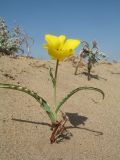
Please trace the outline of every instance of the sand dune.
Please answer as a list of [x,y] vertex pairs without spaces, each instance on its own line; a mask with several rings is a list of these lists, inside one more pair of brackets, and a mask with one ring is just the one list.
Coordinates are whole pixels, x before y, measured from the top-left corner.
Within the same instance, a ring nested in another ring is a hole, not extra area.
[[[88,82],[86,75],[81,73],[86,71],[85,66],[79,68],[78,75],[74,75],[75,68],[73,67],[71,62],[66,61],[59,64],[57,91],[57,99],[58,101],[74,88],[81,86],[90,86],[97,87],[103,90],[105,94],[105,98],[103,101],[100,94],[93,91],[82,91],[76,94],[64,105],[62,109],[67,115],[69,119],[66,125],[72,136],[68,139],[64,139],[58,143],[50,144],[49,140],[51,133],[50,126],[49,128],[50,121],[46,114],[35,100],[28,95],[17,91],[5,89],[0,89],[0,160],[119,160],[120,158],[120,63],[111,63],[103,62],[95,66],[92,71],[92,75],[99,75],[99,79],[93,78]],[[51,81],[49,77],[48,68],[49,64],[54,69],[55,65],[55,61],[51,60],[47,61],[35,59],[29,59],[22,57],[16,59],[4,56],[5,57],[0,57],[0,83],[6,83],[19,84],[37,92],[48,101],[51,106],[53,106],[53,93]]]

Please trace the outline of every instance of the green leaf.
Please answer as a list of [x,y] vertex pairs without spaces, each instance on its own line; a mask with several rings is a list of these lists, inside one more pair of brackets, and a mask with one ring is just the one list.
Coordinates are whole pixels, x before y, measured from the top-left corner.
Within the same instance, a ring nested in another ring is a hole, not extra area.
[[103,97],[104,100],[104,96],[105,96],[103,91],[97,88],[91,87],[79,87],[73,90],[68,94],[67,93],[67,97],[66,95],[62,100],[57,106],[55,111],[56,115],[62,105],[69,99],[72,95],[81,90],[94,90],[101,93]]
[[54,88],[55,86],[55,79],[52,72],[52,69],[49,65],[49,74],[51,78],[53,85]]
[[56,120],[56,119],[52,111],[51,110],[49,105],[46,100],[41,97],[35,92],[30,90],[25,87],[20,86],[18,85],[8,84],[0,83],[0,88],[11,89],[19,91],[24,92],[36,99],[39,103],[41,107],[45,110],[51,121],[51,122],[55,122]]

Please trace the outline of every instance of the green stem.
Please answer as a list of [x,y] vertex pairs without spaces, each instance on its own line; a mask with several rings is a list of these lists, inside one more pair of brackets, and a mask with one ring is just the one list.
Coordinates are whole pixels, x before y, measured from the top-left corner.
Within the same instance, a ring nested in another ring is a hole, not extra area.
[[56,64],[55,75],[55,79],[54,77],[55,81],[54,92],[54,104],[56,110],[57,99],[56,96],[56,90],[57,78],[57,74],[58,70],[59,60],[57,60]]

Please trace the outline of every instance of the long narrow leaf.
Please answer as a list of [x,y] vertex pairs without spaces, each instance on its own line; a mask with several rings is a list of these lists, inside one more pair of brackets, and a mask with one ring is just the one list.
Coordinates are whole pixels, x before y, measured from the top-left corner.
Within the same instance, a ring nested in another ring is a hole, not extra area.
[[51,110],[49,105],[46,100],[45,100],[41,97],[35,92],[30,90],[25,87],[22,87],[18,85],[8,84],[0,83],[0,88],[11,89],[19,91],[24,92],[36,99],[39,103],[41,107],[45,110],[49,117],[52,122],[56,121],[55,120],[55,117],[52,111]]
[[97,88],[91,87],[79,87],[73,90],[68,94],[67,93],[67,97],[66,95],[59,104],[58,103],[56,110],[55,111],[56,115],[62,105],[69,99],[72,95],[81,90],[94,90],[100,92],[102,95],[104,100],[104,92],[101,90]]
[[53,84],[53,89],[55,86],[55,79],[52,72],[52,69],[49,65],[49,74],[51,78],[51,80]]

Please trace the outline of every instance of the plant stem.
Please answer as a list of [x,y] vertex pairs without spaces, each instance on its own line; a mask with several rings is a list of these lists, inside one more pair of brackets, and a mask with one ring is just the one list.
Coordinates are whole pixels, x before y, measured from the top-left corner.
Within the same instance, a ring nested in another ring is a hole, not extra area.
[[56,89],[57,79],[57,75],[58,69],[59,61],[58,59],[56,63],[55,76],[55,80],[54,93],[54,105],[56,110],[56,102],[57,104],[56,95]]
[[76,66],[75,70],[74,75],[77,75],[77,72],[80,65],[82,61],[83,57],[82,58],[83,54],[82,52],[80,55],[80,58]]
[[92,66],[91,62],[89,60],[88,65],[88,82],[91,78],[91,74],[90,73]]

